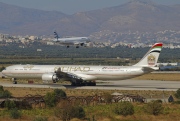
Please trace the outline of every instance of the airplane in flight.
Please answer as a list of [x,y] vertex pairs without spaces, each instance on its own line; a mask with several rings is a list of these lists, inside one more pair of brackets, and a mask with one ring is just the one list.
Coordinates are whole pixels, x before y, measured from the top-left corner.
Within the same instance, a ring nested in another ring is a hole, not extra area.
[[5,76],[10,77],[13,79],[14,83],[17,83],[16,79],[21,78],[27,79],[32,78],[37,78],[41,79],[46,82],[52,82],[56,83],[59,80],[63,78],[68,78],[71,83],[72,86],[84,86],[82,85],[89,86],[93,86],[97,85],[95,80],[121,80],[128,79],[143,75],[151,72],[155,70],[159,70],[159,67],[157,67],[157,63],[162,47],[163,43],[155,43],[150,49],[138,63],[132,66],[104,66],[78,65],[13,65],[5,68],[2,72]]
[[80,48],[78,47],[83,46],[85,47],[89,45],[87,44],[91,42],[89,38],[87,37],[74,37],[64,38],[60,38],[58,34],[56,33],[58,32],[54,32],[55,37],[53,38],[56,38],[52,41],[56,42],[60,43],[58,44],[64,45],[68,48],[71,46],[69,45],[76,46],[76,48]]

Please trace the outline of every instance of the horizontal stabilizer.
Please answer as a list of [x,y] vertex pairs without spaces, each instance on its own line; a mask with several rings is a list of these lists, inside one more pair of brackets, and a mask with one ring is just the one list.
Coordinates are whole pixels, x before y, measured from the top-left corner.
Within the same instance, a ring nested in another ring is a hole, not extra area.
[[150,73],[150,72],[160,69],[157,67],[142,67],[142,70],[146,73]]

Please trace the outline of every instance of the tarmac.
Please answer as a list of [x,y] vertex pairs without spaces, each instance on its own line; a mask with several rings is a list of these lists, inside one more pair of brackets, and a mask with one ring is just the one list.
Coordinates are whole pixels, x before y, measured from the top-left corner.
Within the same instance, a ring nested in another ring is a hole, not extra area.
[[150,80],[121,80],[119,81],[97,81],[97,85],[95,86],[81,86],[77,87],[66,84],[31,84],[14,84],[5,82],[1,82],[0,86],[1,84],[4,87],[23,87],[40,88],[50,88],[67,89],[91,89],[108,90],[151,90],[168,91],[178,91],[176,90],[180,88],[180,82],[178,81],[168,81]]

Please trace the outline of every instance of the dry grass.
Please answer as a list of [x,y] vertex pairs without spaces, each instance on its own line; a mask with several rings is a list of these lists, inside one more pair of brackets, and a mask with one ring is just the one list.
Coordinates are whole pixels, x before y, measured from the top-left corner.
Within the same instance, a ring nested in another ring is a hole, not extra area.
[[148,73],[150,74],[146,74],[139,77],[134,78],[134,79],[139,80],[155,80],[170,81],[180,81],[180,73]]
[[[95,115],[95,119],[98,121],[179,121],[180,119],[180,105],[174,104],[165,104],[163,105],[164,109],[163,113],[157,116],[152,115],[144,113],[143,108],[142,109],[143,104],[133,104],[135,108],[135,114],[131,116],[126,116],[126,117],[114,114],[113,112],[112,114],[112,110],[109,110],[106,105],[100,107],[100,105],[97,109],[97,106],[95,107],[88,108],[88,113],[89,117],[93,115]],[[110,106],[111,107],[113,107],[112,103]],[[104,107],[106,108],[103,108]],[[98,111],[99,110],[101,111]]]
[[[104,109],[105,112],[101,112],[104,110],[99,110],[99,108],[97,107],[87,107],[89,111],[90,114],[88,114],[92,120],[92,116],[93,115],[95,115],[95,119],[98,121],[108,121],[115,120],[113,121],[126,120],[137,120],[148,121],[146,120],[157,121],[170,121],[168,120],[176,121],[180,120],[180,105],[174,104],[165,104],[164,107],[168,108],[166,109],[166,113],[158,116],[155,116],[146,114],[141,110],[136,110],[135,114],[131,116],[124,117],[115,115],[111,112],[105,111],[108,109]],[[156,96],[163,95],[167,96],[172,95],[176,92],[170,91],[157,91],[145,90],[147,91],[141,90],[93,90],[83,90],[65,89],[64,91],[66,92],[67,96],[86,96],[101,95],[106,92],[110,93],[117,92],[125,94],[131,94],[144,96],[151,95]],[[22,97],[28,95],[26,94],[37,95],[44,95],[48,92],[50,92],[54,90],[50,88],[32,88],[34,87],[29,88],[9,87],[4,87],[5,90],[9,90],[15,98],[16,97]],[[165,80],[176,81],[180,81],[180,77],[179,79],[180,74],[173,74],[163,73],[161,74],[147,74],[140,77],[134,78],[136,79],[149,80],[162,80],[167,81]],[[7,115],[3,116],[0,116],[0,120],[7,121],[18,121],[13,119],[12,119]],[[25,121],[29,121],[33,120],[32,117],[33,116],[23,115],[24,116],[20,119],[17,120]],[[53,114],[49,114],[48,119],[50,121],[58,121],[60,120],[51,115]],[[0,82],[13,83],[8,79],[0,79]],[[41,80],[36,80],[37,82],[35,83],[42,83]],[[133,104],[137,107],[142,105],[138,104]],[[94,108],[92,114],[90,112],[91,108]],[[75,121],[81,121],[78,119],[72,119]],[[27,84],[27,81],[23,82]]]
[[[176,121],[180,120],[179,115],[180,117],[180,105],[174,104],[175,105],[169,104],[164,104],[164,107],[168,107],[167,110],[166,114],[162,114],[158,116],[155,116],[146,114],[143,112],[141,106],[142,108],[143,104],[135,103],[134,102],[135,110],[135,114],[131,116],[125,116],[127,117],[115,115],[110,109],[112,108],[112,104],[105,106],[107,105],[87,106],[86,109],[87,113],[86,115],[92,119],[92,116],[95,115],[95,119],[98,121],[110,121],[129,120],[133,121],[136,120],[140,120],[145,121],[149,120],[154,121],[170,121],[168,120]],[[93,95],[98,94],[96,95],[101,95],[105,92],[111,93],[116,92],[133,94],[148,95],[161,95],[163,92],[166,95],[174,94],[174,92],[170,92],[154,91],[145,91],[141,90],[133,91],[127,90],[129,91],[123,90],[83,90],[65,89],[67,90],[63,90],[66,92],[67,96],[86,96]],[[4,87],[5,90],[9,90],[15,97],[21,97],[26,95],[29,94],[35,95],[36,94],[44,95],[48,92],[54,91],[52,90],[54,89],[46,88],[27,88],[9,87]],[[44,112],[44,110],[45,110],[46,114],[42,113],[42,116],[47,116],[49,121],[58,121],[60,120],[55,117],[52,115],[53,109],[46,109],[42,109],[42,111],[35,110],[29,111],[31,110],[24,111],[25,115],[24,113],[23,117],[18,120],[25,121],[29,121],[33,120],[31,116],[35,116],[35,113],[38,112]],[[0,116],[0,121],[2,120],[5,121],[18,121],[13,119],[12,119],[7,115],[3,116]],[[73,119],[73,121],[81,121],[78,119]]]
[[[79,89],[78,90],[72,89],[65,89],[64,91],[66,92],[67,96],[93,96],[98,95],[100,96],[104,94],[104,93],[108,93],[112,94],[112,93],[116,92],[124,94],[127,94],[140,95],[144,97],[148,98],[147,96],[155,98],[164,96],[165,97],[169,97],[169,95],[174,95],[175,92],[173,91],[160,91],[144,90],[101,90],[95,89],[97,90],[89,89],[91,90]],[[29,94],[34,95],[40,95],[44,96],[47,92],[51,92],[54,90],[51,88],[35,88],[27,87],[29,88],[17,87],[4,87],[4,89],[10,91],[14,97],[23,97]]]

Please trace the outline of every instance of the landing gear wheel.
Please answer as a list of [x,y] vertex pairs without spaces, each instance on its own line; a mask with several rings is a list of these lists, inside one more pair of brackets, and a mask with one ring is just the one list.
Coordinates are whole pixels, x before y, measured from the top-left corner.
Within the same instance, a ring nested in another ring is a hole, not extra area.
[[96,86],[96,82],[84,82],[84,86]]
[[76,80],[71,82],[71,86],[96,86],[96,82],[94,81],[86,82],[85,80],[84,82],[81,80],[78,81]]
[[96,83],[94,82],[92,82],[92,86],[96,86]]
[[16,78],[12,78],[13,84],[17,84]]
[[72,82],[71,85],[72,86],[76,86],[76,83]]

